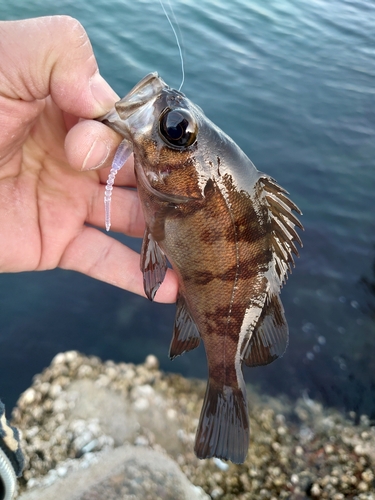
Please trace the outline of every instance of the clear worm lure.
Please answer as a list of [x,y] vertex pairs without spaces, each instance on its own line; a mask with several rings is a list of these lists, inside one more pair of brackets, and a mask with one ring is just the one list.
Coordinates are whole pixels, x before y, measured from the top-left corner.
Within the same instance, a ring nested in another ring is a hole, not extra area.
[[[116,152],[106,184],[104,200],[105,208],[105,222],[106,230],[109,231],[111,224],[111,200],[115,178],[118,172],[125,163],[133,151],[131,143],[125,139],[120,144]],[[159,0],[164,13],[169,23],[175,37],[179,53],[181,63],[182,79],[179,88],[180,92],[184,83],[185,77],[184,62],[180,42],[176,31],[164,5],[163,0]],[[117,114],[115,110],[114,115],[112,111],[98,120],[102,121],[106,119],[111,122],[113,118],[117,118]],[[174,18],[177,24],[178,24],[174,15],[172,6],[168,2]],[[116,130],[116,126],[112,128]],[[121,134],[121,130],[117,131]]]
[[132,153],[132,146],[127,140],[123,140],[120,144],[115,154],[107,181],[106,185],[104,198],[105,210],[105,222],[106,230],[109,231],[111,224],[111,200],[113,189],[114,181],[117,174]]

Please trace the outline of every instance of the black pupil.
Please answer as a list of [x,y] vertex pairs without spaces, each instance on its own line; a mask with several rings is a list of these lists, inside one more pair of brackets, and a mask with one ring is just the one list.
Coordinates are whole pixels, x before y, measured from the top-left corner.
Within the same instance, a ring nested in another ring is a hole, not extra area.
[[177,140],[181,138],[185,132],[188,126],[188,122],[186,118],[183,117],[181,113],[174,111],[167,114],[166,121],[166,129],[168,134],[171,139]]
[[191,146],[196,138],[196,125],[194,120],[188,111],[184,109],[172,110],[166,109],[160,118],[160,133],[164,141],[171,145],[179,148]]

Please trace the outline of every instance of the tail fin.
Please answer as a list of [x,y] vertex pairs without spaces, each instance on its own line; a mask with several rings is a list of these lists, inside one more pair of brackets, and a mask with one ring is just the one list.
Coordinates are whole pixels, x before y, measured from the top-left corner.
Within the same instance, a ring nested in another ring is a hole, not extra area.
[[238,464],[244,462],[248,451],[249,443],[249,419],[248,414],[246,392],[238,387],[225,386],[221,388],[213,387],[209,382],[207,388],[196,435],[195,446],[195,452],[198,458],[202,459],[215,457],[231,461]]

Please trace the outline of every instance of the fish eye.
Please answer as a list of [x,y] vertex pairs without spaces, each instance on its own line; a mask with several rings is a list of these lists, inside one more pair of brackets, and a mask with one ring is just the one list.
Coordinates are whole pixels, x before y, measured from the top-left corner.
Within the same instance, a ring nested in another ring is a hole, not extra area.
[[197,134],[197,125],[194,119],[188,110],[180,108],[174,109],[166,108],[162,113],[159,120],[159,129],[162,140],[173,147],[182,148],[188,147],[195,142]]

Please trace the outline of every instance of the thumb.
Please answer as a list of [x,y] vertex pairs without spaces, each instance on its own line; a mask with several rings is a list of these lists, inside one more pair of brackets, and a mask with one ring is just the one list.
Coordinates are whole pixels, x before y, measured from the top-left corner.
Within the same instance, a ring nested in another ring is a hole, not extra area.
[[50,95],[59,108],[68,113],[87,118],[94,118],[108,111],[118,98],[116,94],[100,75],[92,47],[86,32],[78,21],[68,16],[51,16],[17,21],[8,21],[0,22],[0,95],[7,98],[26,101],[31,101],[43,99]]

